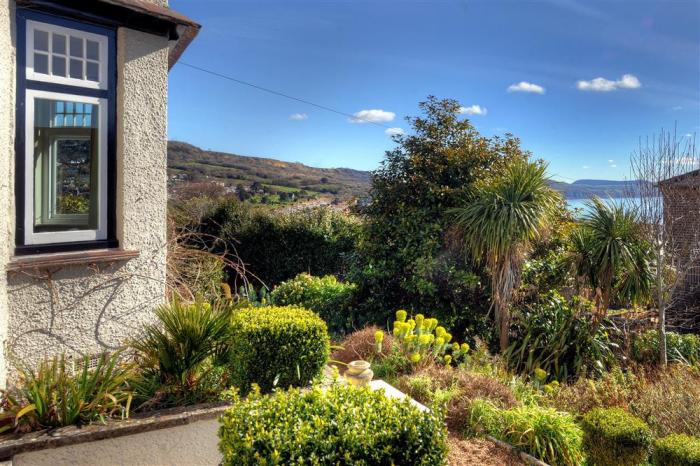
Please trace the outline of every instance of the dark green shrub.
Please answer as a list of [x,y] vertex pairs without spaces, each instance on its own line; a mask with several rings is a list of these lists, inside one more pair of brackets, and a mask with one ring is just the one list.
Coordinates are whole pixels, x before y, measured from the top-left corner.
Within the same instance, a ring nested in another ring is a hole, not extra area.
[[652,456],[652,461],[655,466],[700,466],[700,438],[682,434],[673,434],[657,440],[654,445],[654,452]]
[[510,367],[518,372],[532,375],[536,369],[540,368],[546,372],[549,377],[563,382],[594,371],[599,371],[613,364],[615,359],[612,350],[616,345],[608,340],[610,331],[605,324],[596,327],[592,321],[589,304],[578,299],[569,302],[557,292],[553,291],[542,296],[534,303],[528,305],[516,316],[511,346],[507,350],[505,357]]
[[[671,361],[695,363],[700,361],[700,336],[693,334],[680,334],[673,332],[667,332],[667,352],[668,360]],[[636,337],[633,343],[633,356],[636,361],[649,364],[657,364],[659,357],[659,343],[658,332],[655,330],[647,330]]]
[[223,455],[223,464],[242,466],[266,464],[353,465],[410,465],[437,466],[446,464],[447,455],[446,438],[447,434],[441,414],[421,411],[408,401],[389,398],[382,393],[363,388],[337,385],[324,390],[318,387],[304,393],[298,389],[279,391],[264,397],[254,390],[244,401],[234,395],[234,403],[220,419],[219,447]]
[[651,429],[643,421],[620,408],[598,408],[591,411],[584,416],[581,423],[584,433],[584,445],[590,462],[598,466],[631,466],[645,463],[649,455],[652,439]]
[[207,215],[196,226],[200,232],[222,240],[211,246],[217,253],[227,253],[231,260],[246,263],[246,270],[252,281],[260,280],[270,288],[303,272],[307,272],[313,275],[345,275],[353,258],[361,227],[360,222],[354,216],[324,208],[303,210],[291,213],[280,213],[229,200]]
[[330,346],[326,323],[312,311],[300,307],[289,306],[285,307],[258,307],[242,309],[235,312],[231,324],[232,337],[229,356],[232,383],[246,394],[253,383],[257,384],[263,392],[269,392],[275,387],[304,386],[320,373],[329,358]]
[[316,277],[303,272],[290,280],[283,282],[275,288],[271,294],[271,299],[275,305],[298,305],[317,312],[326,322],[332,333],[345,333],[352,328],[351,306],[356,286],[355,284],[339,282],[335,276],[329,275],[322,277]]

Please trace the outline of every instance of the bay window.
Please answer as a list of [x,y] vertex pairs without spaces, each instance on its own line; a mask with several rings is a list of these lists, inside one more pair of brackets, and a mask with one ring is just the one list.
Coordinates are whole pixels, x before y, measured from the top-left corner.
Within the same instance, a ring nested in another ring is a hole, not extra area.
[[114,219],[115,205],[114,147],[115,47],[114,30],[33,12],[22,12],[18,17],[18,94],[17,181],[17,217],[16,254],[22,254],[112,247],[116,246]]

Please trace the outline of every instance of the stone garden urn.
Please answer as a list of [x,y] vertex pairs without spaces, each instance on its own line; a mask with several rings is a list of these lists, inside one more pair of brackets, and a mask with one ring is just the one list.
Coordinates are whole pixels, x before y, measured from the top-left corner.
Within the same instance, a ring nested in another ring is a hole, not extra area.
[[357,360],[349,363],[344,374],[346,381],[350,384],[356,386],[367,386],[373,377],[373,372],[370,367],[371,365],[369,362],[361,360]]

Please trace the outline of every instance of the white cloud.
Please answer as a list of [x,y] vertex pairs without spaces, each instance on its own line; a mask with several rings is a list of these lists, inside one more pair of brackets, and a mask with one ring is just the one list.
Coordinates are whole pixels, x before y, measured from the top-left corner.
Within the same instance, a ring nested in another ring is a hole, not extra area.
[[693,136],[693,134],[691,133],[686,133],[685,136],[687,138],[692,138]]
[[398,127],[390,127],[392,128],[388,128],[384,131],[386,135],[391,136],[403,135],[404,134],[404,130],[402,128]]
[[508,92],[524,92],[541,94],[545,94],[545,88],[539,85],[531,83],[524,81],[518,82],[520,83],[510,85],[507,89]]
[[631,74],[626,74],[617,80],[611,80],[600,77],[589,80],[581,80],[577,81],[577,88],[584,91],[607,92],[619,89],[636,89],[641,87],[641,83],[637,77]]
[[359,111],[353,114],[353,117],[349,119],[349,122],[354,123],[383,123],[393,121],[396,115],[394,112],[385,111],[381,109],[370,109]]
[[459,113],[461,114],[474,115],[486,115],[488,111],[487,112],[487,108],[475,104],[468,107],[463,107],[463,106],[459,108]]
[[591,168],[587,165],[582,166],[583,169],[587,169]]
[[298,121],[308,120],[308,115],[305,113],[294,113],[289,116],[289,120]]
[[615,164],[611,164],[610,166],[611,168],[615,168],[618,166]]
[[612,164],[613,162],[614,164],[614,160],[610,159],[608,159],[608,163]]

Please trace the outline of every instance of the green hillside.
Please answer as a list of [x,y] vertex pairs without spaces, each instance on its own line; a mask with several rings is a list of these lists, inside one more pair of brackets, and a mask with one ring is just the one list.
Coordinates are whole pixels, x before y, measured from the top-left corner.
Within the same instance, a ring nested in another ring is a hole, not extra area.
[[343,168],[316,168],[297,163],[286,162],[267,158],[251,157],[203,150],[187,143],[171,140],[168,144],[168,165],[170,177],[173,182],[184,181],[216,181],[232,187],[245,187],[254,195],[258,192],[266,191],[276,196],[285,193],[292,195],[303,192],[304,196],[323,195],[345,199],[366,194],[369,184],[369,172]]

